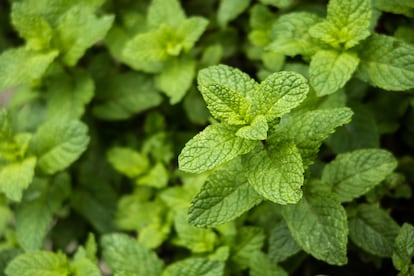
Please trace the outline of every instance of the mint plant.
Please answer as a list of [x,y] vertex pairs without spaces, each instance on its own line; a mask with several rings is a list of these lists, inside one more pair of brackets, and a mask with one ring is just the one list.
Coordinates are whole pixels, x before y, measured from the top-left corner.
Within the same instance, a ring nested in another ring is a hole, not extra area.
[[411,212],[414,158],[413,9],[412,1],[352,0],[345,1],[239,0],[202,1],[156,0],[135,1],[91,0],[84,1],[11,0],[0,2],[0,275],[14,276],[27,275],[144,275],[148,276],[189,275],[408,275],[413,274],[414,222]]

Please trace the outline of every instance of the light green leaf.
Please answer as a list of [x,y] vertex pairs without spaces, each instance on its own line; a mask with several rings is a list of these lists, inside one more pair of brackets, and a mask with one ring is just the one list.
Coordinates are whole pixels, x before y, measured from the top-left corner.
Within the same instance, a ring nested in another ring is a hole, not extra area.
[[223,275],[224,271],[224,263],[219,261],[213,260],[197,257],[192,257],[181,261],[175,262],[170,265],[163,271],[162,276],[184,276],[182,275],[191,276],[218,276]]
[[198,194],[193,199],[189,211],[189,222],[194,225],[200,227],[209,227],[221,224],[233,220],[262,201],[262,197],[257,194],[247,181],[244,168],[241,166],[239,157],[229,163],[222,169],[214,172],[210,175]]
[[176,0],[152,0],[147,13],[147,23],[149,27],[158,27],[163,24],[165,24],[175,28],[179,26],[185,19],[185,15],[184,11],[181,6],[180,1]]
[[393,252],[393,247],[394,241],[399,232],[399,226],[385,211],[375,206],[364,204],[358,206],[356,215],[349,219],[349,232],[351,240],[358,246],[364,250],[374,255],[382,257],[391,257]]
[[184,20],[178,28],[177,31],[178,34],[182,34],[183,38],[182,43],[181,41],[182,46],[185,51],[190,51],[193,47],[196,42],[200,37],[205,30],[208,24],[208,20],[202,17],[194,16]]
[[330,194],[312,194],[302,198],[298,204],[292,205],[285,205],[282,210],[282,214],[286,222],[293,237],[302,249],[318,259],[333,265],[343,265],[347,263],[347,251],[348,233],[347,216],[345,211],[341,204],[337,201],[335,197]]
[[163,269],[164,264],[158,257],[156,254],[125,234],[114,233],[105,235],[102,237],[101,244],[103,248],[103,256],[106,262],[116,275],[122,276],[133,275],[160,276]]
[[116,170],[125,175],[131,178],[134,178],[145,172],[149,167],[149,161],[147,157],[140,153],[130,148],[122,147],[112,147],[107,153],[107,159]]
[[258,227],[249,226],[245,226],[238,229],[237,235],[232,249],[231,260],[237,264],[239,269],[244,269],[248,267],[250,263],[251,258],[260,251],[264,244],[265,236],[263,229]]
[[13,2],[12,7],[11,19],[13,25],[16,29],[21,37],[26,40],[26,45],[27,49],[36,50],[48,49],[53,35],[52,29],[50,25],[45,18],[36,13],[32,13],[26,8],[24,3],[17,2]]
[[319,39],[335,48],[339,49],[343,48],[348,49],[355,46],[362,40],[366,38],[370,35],[369,26],[370,28],[372,11],[371,6],[371,0],[352,0],[348,1],[334,0],[330,0],[328,4],[327,18],[326,21],[320,23],[314,26],[310,29],[310,34],[314,37]]
[[163,67],[163,62],[168,56],[167,52],[164,45],[164,34],[162,29],[144,33],[140,33],[135,36],[129,41],[126,44],[122,53],[124,63],[125,62],[135,70],[140,70],[151,73],[157,73],[161,71]]
[[162,188],[167,186],[169,178],[169,175],[167,170],[164,165],[160,162],[157,162],[148,172],[148,173],[143,176],[138,178],[136,182],[138,185],[149,186],[149,187]]
[[335,108],[331,109],[323,109],[296,113],[291,116],[285,116],[281,121],[274,134],[267,140],[274,140],[287,139],[293,141],[301,154],[304,164],[307,165],[312,164],[319,150],[319,148],[322,143],[330,134],[334,132],[336,127],[340,126],[350,121],[353,113],[351,109],[347,108]]
[[75,260],[70,266],[71,274],[69,275],[78,276],[102,276],[101,272],[99,268],[95,263],[90,260],[86,258],[82,258],[82,259]]
[[360,56],[361,62],[359,68],[360,77],[374,85],[386,90],[397,91],[401,91],[413,88],[414,86],[414,46],[403,41],[389,36],[374,34],[361,46],[364,51],[360,51]]
[[315,14],[307,12],[290,12],[292,13],[285,14],[279,17],[273,26],[272,31],[273,42],[266,49],[274,51],[290,56],[301,55],[307,56],[311,56],[317,51],[318,47],[313,41],[309,34],[309,28],[321,21],[323,19]]
[[414,5],[412,1],[410,0],[395,0],[391,1],[385,0],[376,0],[374,3],[375,7],[383,11],[392,13],[397,14],[402,14],[408,17],[414,18]]
[[223,124],[208,125],[203,131],[192,138],[185,146],[178,157],[179,167],[181,170],[189,172],[198,173],[212,169],[224,163],[233,159],[238,156],[249,152],[254,149],[258,142],[237,137],[235,134],[237,127]]
[[162,101],[162,97],[155,87],[152,81],[148,76],[134,72],[128,72],[123,74],[113,75],[102,80],[97,83],[97,94],[95,98],[96,104],[92,110],[94,115],[101,119],[110,120],[122,120],[127,119],[136,114],[144,111],[148,109],[159,105]]
[[282,71],[284,72],[280,72],[274,73],[266,78],[255,92],[253,98],[253,102],[252,113],[255,115],[261,114],[266,116],[267,121],[271,121],[281,116],[297,106],[305,99],[309,89],[308,81],[300,74],[293,72]]
[[29,186],[32,181],[34,175],[34,171],[36,164],[36,157],[29,157],[20,162],[11,163],[1,167],[0,170],[0,191],[4,193],[8,198],[15,201],[21,201],[23,191]]
[[284,261],[291,256],[299,252],[301,249],[298,245],[293,238],[285,221],[282,220],[273,227],[270,232],[269,237],[268,243],[269,257],[273,263],[279,263]]
[[236,136],[246,139],[255,140],[264,140],[267,138],[268,126],[266,118],[264,115],[257,115],[252,121],[250,125],[242,127],[236,131]]
[[236,69],[222,65],[213,66],[200,70],[198,76],[198,87],[212,115],[217,119],[230,124],[244,124],[247,122],[246,118],[249,107],[249,103],[246,97],[245,91],[250,88],[255,88],[255,82],[247,75]]
[[103,39],[111,26],[115,16],[103,16],[99,18],[95,15],[93,10],[78,5],[73,7],[67,11],[59,18],[56,29],[56,43],[63,55],[63,61],[70,66],[74,66],[84,54],[88,48],[92,46],[98,41]]
[[310,83],[315,90],[318,96],[322,96],[334,93],[345,85],[347,81],[351,78],[359,63],[359,58],[355,53],[349,52],[338,52],[331,50],[322,50],[313,55],[310,64],[309,71]]
[[201,229],[189,224],[188,219],[187,213],[184,211],[180,211],[175,215],[174,220],[174,226],[177,234],[177,238],[173,241],[175,245],[186,247],[194,253],[210,252],[213,251],[215,245],[218,239],[217,235],[215,233],[212,229]]
[[85,151],[89,142],[88,130],[86,125],[80,121],[74,120],[69,121],[57,119],[46,122],[39,127],[33,138],[31,143],[33,151],[38,157],[38,167],[44,172],[48,174],[53,174],[66,168],[79,158],[81,154]]
[[31,51],[24,48],[13,48],[3,52],[0,56],[0,91],[3,91],[4,89],[14,87],[21,84],[29,84],[41,78],[49,66],[58,55],[58,51],[54,50],[45,52]]
[[220,0],[217,13],[217,20],[219,24],[221,27],[225,27],[229,22],[236,18],[245,11],[248,7],[250,3],[250,0]]
[[272,26],[276,19],[275,15],[268,7],[264,5],[256,4],[249,11],[250,15],[249,22],[252,29],[248,36],[249,40],[256,46],[265,46],[270,43]]
[[67,116],[68,118],[77,119],[81,117],[85,111],[85,107],[92,99],[94,95],[95,86],[92,79],[87,72],[81,70],[73,72],[73,78],[69,78],[66,74],[59,74],[47,80],[47,116],[51,119],[57,117]]
[[395,267],[396,268],[401,271],[404,270],[408,270],[412,263],[412,257],[414,257],[414,227],[408,223],[404,223],[400,229],[400,231],[394,242],[394,249],[392,257],[392,260]]
[[397,166],[397,161],[391,153],[385,150],[379,149],[364,149],[338,155],[335,160],[325,166],[322,175],[322,180],[331,185],[332,185],[332,191],[338,195],[338,199],[342,202],[348,202],[366,193],[375,186],[385,179]]
[[291,143],[280,143],[267,148],[262,147],[248,155],[243,160],[243,164],[247,172],[248,180],[255,190],[259,194],[264,198],[276,203],[281,204],[297,203],[302,196],[301,186],[303,185],[304,178],[303,174],[304,170],[301,157],[295,145]]
[[279,266],[274,262],[270,260],[269,256],[261,252],[255,252],[257,253],[253,254],[250,260],[250,276],[288,276],[288,274],[283,268]]
[[35,252],[30,252],[19,255],[10,262],[7,267],[5,271],[7,276],[61,276],[69,274],[68,262],[65,255],[61,253],[56,254],[51,252],[45,251],[33,251]]
[[183,56],[178,58],[170,59],[166,62],[165,61],[164,67],[161,73],[155,77],[155,82],[156,86],[170,98],[170,104],[175,104],[179,102],[184,96],[192,84],[194,78],[196,66],[195,61],[189,57]]

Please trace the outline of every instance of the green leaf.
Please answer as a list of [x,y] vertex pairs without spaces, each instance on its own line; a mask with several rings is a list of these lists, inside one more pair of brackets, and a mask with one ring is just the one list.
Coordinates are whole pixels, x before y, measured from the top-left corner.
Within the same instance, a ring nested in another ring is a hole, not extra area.
[[59,18],[56,29],[56,42],[63,55],[63,61],[70,66],[74,66],[84,54],[88,48],[92,46],[98,41],[103,39],[111,26],[115,16],[103,16],[99,18],[94,14],[93,10],[77,5],[68,10]]
[[209,227],[221,224],[233,220],[262,201],[262,197],[257,194],[247,181],[244,168],[240,165],[240,159],[238,158],[226,165],[223,169],[215,171],[210,175],[198,194],[193,199],[189,211],[189,222],[194,225],[200,227]]
[[309,56],[313,55],[318,49],[316,44],[312,40],[309,34],[309,28],[321,21],[323,19],[315,14],[307,12],[292,12],[280,16],[272,27],[272,34],[273,42],[266,49],[274,51],[290,56],[300,55]]
[[245,11],[248,7],[250,3],[250,0],[220,0],[217,13],[217,21],[221,27],[225,27],[229,22],[236,18]]
[[185,19],[185,14],[178,0],[152,0],[147,13],[147,23],[149,27],[158,27],[163,24],[165,24],[174,27],[178,27]]
[[195,73],[196,65],[194,60],[186,56],[181,56],[183,57],[173,59],[169,59],[164,65],[163,69],[160,74],[155,77],[155,82],[156,86],[170,98],[170,104],[175,104],[179,102],[184,96],[192,84],[194,77]]
[[183,38],[182,39],[181,44],[184,50],[186,51],[190,51],[194,46],[197,40],[198,40],[205,30],[208,24],[208,20],[202,17],[195,16],[187,19],[183,21],[177,30],[177,34],[181,34]]
[[285,221],[282,220],[273,227],[270,232],[268,241],[269,245],[268,247],[269,253],[269,257],[273,263],[279,263],[284,261],[291,256],[299,252],[301,249],[298,245],[293,238]]
[[138,178],[136,182],[139,185],[148,186],[158,188],[162,188],[167,186],[169,178],[169,173],[165,167],[161,162],[157,162],[148,172],[148,173],[143,176]]
[[224,271],[224,263],[219,261],[206,259],[199,257],[188,258],[177,262],[175,262],[170,265],[163,271],[162,276],[184,276],[182,275],[191,276],[218,276],[223,275]]
[[255,140],[264,140],[267,138],[268,126],[266,118],[264,115],[257,115],[252,121],[250,125],[242,127],[236,131],[236,136],[246,139]]
[[351,152],[338,155],[335,160],[325,166],[322,175],[322,180],[331,185],[332,185],[332,191],[338,195],[338,199],[342,202],[348,202],[366,193],[375,186],[385,179],[397,166],[397,161],[391,153],[385,150],[379,149],[362,149]]
[[394,241],[398,234],[399,230],[399,226],[385,211],[375,206],[364,204],[358,205],[356,216],[349,218],[349,232],[351,240],[358,246],[367,252],[380,257],[391,257],[393,252],[393,247]]
[[267,77],[259,86],[253,96],[253,102],[252,113],[255,115],[261,114],[266,116],[267,121],[271,121],[278,117],[279,117],[296,107],[306,98],[309,88],[307,80],[301,75],[297,73],[284,71],[275,73]]
[[149,167],[149,161],[147,157],[140,153],[130,148],[120,147],[112,147],[107,153],[107,159],[116,170],[125,175],[131,178],[135,178],[145,172]]
[[21,201],[23,191],[29,186],[32,181],[34,175],[34,171],[36,164],[36,157],[29,157],[20,162],[16,162],[5,165],[0,168],[0,191],[4,193],[6,197],[12,200],[17,201]]
[[11,276],[61,276],[69,274],[68,262],[65,255],[61,253],[56,254],[51,252],[43,251],[33,251],[35,252],[30,252],[19,255],[10,262],[7,267],[5,271],[6,275]]
[[352,0],[348,1],[334,0],[330,0],[328,6],[326,21],[320,23],[314,26],[310,30],[310,34],[314,37],[319,39],[335,48],[341,49],[342,48],[348,49],[355,46],[362,40],[366,38],[370,35],[369,26],[370,28],[372,11],[371,6],[371,0]]
[[333,265],[343,265],[347,263],[347,251],[348,233],[347,216],[345,211],[341,204],[337,201],[335,197],[330,194],[312,194],[302,198],[298,204],[292,205],[285,205],[282,210],[282,214],[286,222],[293,237],[302,249],[318,259]]
[[189,249],[194,253],[210,252],[213,251],[214,247],[217,242],[217,236],[212,229],[201,229],[189,224],[188,221],[188,217],[185,211],[180,211],[175,215],[174,222],[174,226],[178,237],[174,240],[174,244],[185,247]]
[[414,257],[414,227],[408,223],[404,223],[400,229],[399,233],[395,240],[393,250],[392,260],[395,268],[401,271],[406,269],[408,271],[412,263],[412,257]]
[[250,263],[251,258],[260,251],[263,246],[265,238],[265,235],[262,228],[250,226],[244,226],[238,230],[236,238],[232,249],[231,260],[237,264],[239,269],[244,269],[248,267]]
[[[249,106],[248,100],[246,98],[246,94],[249,89],[255,89],[256,83],[246,74],[237,69],[222,65],[217,65],[200,70],[198,74],[198,87],[212,115],[217,119],[230,124],[245,124]],[[251,93],[254,91],[249,91]]]
[[250,276],[288,276],[288,273],[281,267],[277,265],[272,261],[270,259],[267,255],[261,252],[255,252],[257,253],[253,254],[250,260]]
[[26,49],[37,50],[48,49],[52,38],[53,34],[52,28],[46,19],[40,15],[32,12],[27,9],[24,3],[14,2],[12,5],[12,9],[11,18],[13,26],[15,27],[19,34],[19,36],[26,40]]
[[233,159],[238,156],[249,152],[254,149],[258,142],[237,137],[235,134],[237,127],[223,124],[208,125],[203,131],[192,138],[185,146],[178,157],[179,167],[181,170],[189,172],[198,173],[212,169],[224,163]]
[[70,266],[71,274],[69,275],[80,276],[87,276],[85,275],[92,276],[98,276],[102,275],[101,272],[96,264],[90,260],[86,258],[82,258],[82,259],[75,260]]
[[92,110],[93,114],[100,119],[111,120],[122,120],[127,119],[136,114],[144,111],[148,109],[159,105],[162,101],[162,97],[155,87],[152,80],[148,76],[134,72],[128,72],[122,74],[112,75],[100,80],[96,87],[97,94],[95,98],[96,102]]
[[86,125],[79,121],[75,120],[68,121],[57,118],[46,122],[39,127],[32,140],[32,148],[34,152],[38,157],[38,167],[44,172],[48,174],[53,174],[66,168],[79,158],[81,154],[85,151],[89,142],[88,130]]
[[136,241],[125,234],[114,233],[105,235],[102,237],[101,244],[103,248],[103,256],[107,264],[113,271],[115,275],[123,276],[124,275],[136,275],[157,276],[161,275],[164,264],[153,251],[151,251]]
[[0,56],[0,92],[7,88],[11,88],[23,84],[29,84],[41,78],[49,66],[58,55],[58,51],[54,50],[45,52],[31,51],[24,48],[14,48],[4,51]]
[[272,141],[273,139],[277,140],[284,139],[292,140],[298,149],[305,165],[312,164],[319,150],[319,148],[322,143],[330,134],[334,132],[336,127],[340,126],[349,122],[351,119],[353,113],[351,109],[347,108],[334,108],[330,109],[322,109],[304,112],[300,112],[284,117],[281,121],[274,134],[268,140]]
[[374,85],[386,90],[397,91],[401,91],[413,88],[414,86],[414,46],[403,41],[389,36],[374,34],[360,47],[364,50],[359,52],[361,61],[359,68],[360,77]]
[[414,5],[412,1],[410,0],[396,0],[392,1],[384,0],[376,0],[374,3],[376,8],[377,8],[383,11],[392,13],[397,14],[402,14],[408,17],[414,18]]
[[247,172],[248,180],[255,190],[259,194],[264,198],[276,203],[281,204],[297,203],[302,196],[302,192],[301,187],[304,181],[304,170],[301,157],[295,145],[291,143],[280,143],[267,148],[260,148],[248,155],[243,160],[243,164]]
[[354,52],[338,52],[331,50],[320,50],[312,58],[309,69],[310,83],[315,90],[318,96],[322,96],[334,93],[345,85],[351,78],[359,63],[359,58]]

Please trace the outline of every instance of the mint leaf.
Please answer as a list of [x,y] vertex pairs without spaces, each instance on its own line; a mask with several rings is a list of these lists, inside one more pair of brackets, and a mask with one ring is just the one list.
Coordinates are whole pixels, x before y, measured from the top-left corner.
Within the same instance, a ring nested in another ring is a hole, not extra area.
[[248,75],[236,69],[222,65],[213,66],[200,70],[198,76],[198,87],[212,115],[217,119],[230,124],[245,124],[249,106],[245,93],[250,89],[255,88],[256,84]]
[[349,52],[338,52],[331,50],[322,50],[313,55],[310,64],[309,71],[310,83],[315,90],[318,96],[324,96],[335,92],[339,89],[343,87],[346,83],[351,78],[359,63],[359,58],[355,53]]
[[292,12],[280,16],[272,27],[272,35],[273,41],[267,48],[267,49],[290,56],[300,55],[309,56],[313,55],[317,51],[318,47],[313,41],[309,34],[309,28],[316,24],[322,20],[318,15],[307,12]]
[[0,91],[5,90],[3,89],[14,87],[21,84],[30,84],[34,81],[39,80],[56,57],[57,57],[58,53],[56,50],[43,52],[26,50],[25,48],[15,48],[4,51],[0,56]]
[[147,157],[138,152],[134,150],[129,148],[119,147],[112,147],[107,153],[107,159],[116,170],[125,175],[131,178],[136,177],[145,172],[149,167],[149,161]]
[[145,75],[134,72],[129,72],[121,74],[112,75],[103,79],[97,84],[95,101],[96,102],[92,110],[93,114],[100,119],[109,120],[122,120],[127,119],[136,114],[144,111],[148,109],[159,105],[162,101],[162,97],[155,87],[151,78]]
[[35,252],[30,252],[19,255],[10,262],[7,267],[5,271],[6,275],[11,276],[47,276],[68,275],[69,273],[68,262],[65,255],[61,253],[56,254],[51,252],[43,251],[33,251]]
[[366,193],[375,186],[385,179],[397,166],[397,161],[390,152],[380,149],[364,149],[338,155],[335,160],[325,166],[322,175],[322,180],[331,185],[332,185],[332,191],[338,195],[338,199],[342,202],[350,201]]
[[398,14],[402,14],[408,17],[414,18],[414,5],[412,1],[410,0],[396,0],[391,2],[386,0],[376,0],[374,3],[376,8],[377,8],[383,11]]
[[70,275],[78,276],[82,276],[86,275],[91,276],[98,276],[102,275],[101,272],[96,264],[90,260],[86,258],[82,258],[74,261],[70,266],[71,273]]
[[250,259],[250,274],[248,275],[255,276],[288,276],[288,273],[281,267],[277,265],[272,261],[270,259],[267,255],[261,252],[255,252]]
[[310,30],[310,34],[314,37],[319,39],[335,48],[341,49],[342,47],[348,49],[355,46],[362,40],[369,36],[370,34],[369,28],[371,23],[371,17],[372,13],[371,8],[371,0],[354,0],[348,1],[330,0],[328,6],[326,21],[320,23],[314,26]]
[[217,20],[219,24],[221,27],[225,27],[230,21],[236,18],[245,11],[248,7],[250,3],[250,0],[220,0],[217,13]]
[[399,226],[385,211],[375,206],[364,204],[357,206],[357,214],[349,219],[349,232],[351,240],[358,246],[371,254],[382,257],[391,257],[393,252],[393,247],[394,241],[398,234],[399,230]]
[[238,156],[246,153],[254,149],[258,142],[237,137],[235,133],[238,127],[221,124],[208,125],[203,131],[192,138],[185,146],[178,157],[179,167],[181,170],[189,172],[198,173],[212,169],[224,163],[233,159]]
[[181,57],[176,59],[170,59],[165,62],[163,69],[161,73],[155,77],[155,82],[156,86],[168,96],[169,96],[171,104],[175,104],[179,102],[183,98],[185,94],[192,84],[195,73],[195,67],[196,65],[194,60],[186,56]]
[[76,120],[66,121],[67,120],[54,119],[43,124],[39,127],[36,133],[33,137],[31,145],[34,153],[38,156],[38,167],[44,172],[48,174],[53,174],[66,168],[79,158],[81,154],[85,151],[89,142],[89,138],[87,132],[87,126],[81,122]]
[[213,226],[228,222],[236,218],[262,201],[262,197],[257,194],[247,181],[244,168],[240,165],[240,159],[236,159],[225,165],[223,169],[215,171],[210,175],[198,194],[193,199],[189,211],[189,222],[194,225],[200,227]]
[[201,229],[189,224],[187,215],[185,211],[180,211],[175,215],[174,222],[174,227],[176,231],[178,237],[174,241],[175,244],[181,246],[186,247],[194,253],[210,252],[213,251],[214,247],[217,242],[218,238],[215,232],[211,229]]
[[399,270],[405,272],[409,275],[408,273],[412,264],[412,257],[414,257],[414,227],[410,224],[404,223],[400,229],[399,233],[395,240],[394,245],[394,249],[392,259],[394,266]]
[[284,114],[289,112],[292,109],[296,107],[305,99],[309,89],[307,81],[304,77],[297,73],[284,71],[286,72],[277,72],[267,77],[259,86],[253,96],[253,102],[252,113],[255,115],[262,114],[266,116],[267,121],[271,121],[278,117],[280,117]]
[[286,222],[293,237],[302,249],[318,259],[333,265],[343,265],[347,263],[347,249],[348,233],[347,216],[345,211],[341,204],[337,201],[335,197],[329,194],[312,194],[301,199],[298,204],[292,205],[285,205],[282,209],[282,214]]
[[182,35],[183,37],[181,44],[184,50],[188,52],[189,51],[193,48],[197,40],[198,40],[205,30],[208,24],[208,20],[202,17],[194,16],[184,20],[180,25],[177,30],[177,33]]
[[206,276],[216,276],[223,275],[224,271],[224,263],[219,261],[206,259],[206,258],[197,257],[188,258],[177,262],[172,263],[171,265],[167,266],[165,270],[163,271],[162,276],[180,276],[184,275],[189,276],[197,276],[201,275]]
[[111,26],[114,19],[114,16],[104,16],[98,19],[93,10],[80,6],[74,6],[63,14],[58,20],[56,28],[56,42],[63,55],[63,61],[70,66],[74,66],[82,56],[83,56],[87,49],[100,40],[102,40]]
[[4,193],[6,197],[12,200],[17,201],[21,201],[23,191],[29,186],[32,181],[34,175],[34,171],[36,164],[36,157],[30,157],[23,160],[23,161],[11,163],[4,166],[0,167],[0,191]]
[[301,186],[303,185],[304,178],[303,174],[304,170],[301,157],[295,145],[291,143],[281,143],[265,148],[260,148],[248,155],[243,160],[243,164],[247,172],[248,180],[255,190],[259,194],[264,198],[276,203],[281,204],[297,203],[302,196]]
[[298,245],[293,238],[285,221],[282,220],[273,227],[270,231],[268,243],[269,257],[273,263],[279,263],[284,261],[291,256],[299,252],[301,249]]
[[107,234],[102,237],[101,244],[103,248],[103,256],[107,264],[113,271],[115,275],[137,275],[160,276],[163,268],[163,262],[158,258],[156,254],[125,234],[113,233],[115,234]]
[[274,134],[269,139],[270,141],[275,140],[287,139],[293,141],[301,154],[304,164],[308,165],[312,163],[316,157],[319,148],[322,143],[330,134],[334,132],[336,127],[340,126],[350,121],[353,113],[351,109],[347,108],[333,108],[331,109],[324,109],[302,112],[295,113],[291,115],[283,117]]
[[157,27],[163,24],[175,27],[178,27],[185,19],[185,14],[178,0],[152,0],[147,13],[147,22],[148,26],[153,27]]
[[360,51],[360,56],[361,62],[359,68],[360,77],[374,85],[386,90],[397,91],[401,91],[413,88],[414,86],[414,46],[403,41],[389,36],[374,34],[361,46],[364,51]]
[[266,118],[264,115],[257,115],[252,121],[250,125],[242,127],[236,131],[236,136],[246,139],[253,140],[264,140],[267,138],[268,126]]
[[25,6],[25,4],[23,3],[14,2],[12,5],[12,9],[11,18],[13,25],[16,29],[21,37],[26,40],[26,45],[27,49],[36,50],[48,49],[53,36],[53,32],[51,27],[47,20],[43,17],[38,14],[30,12]]
[[245,269],[250,265],[250,261],[252,257],[260,251],[263,246],[265,238],[265,235],[262,229],[258,227],[248,226],[244,226],[238,230],[236,238],[232,249],[231,260],[237,264],[240,269]]
[[162,188],[167,186],[169,179],[169,172],[161,162],[157,162],[148,172],[148,173],[143,176],[139,177],[136,182],[139,185],[148,186],[158,188]]

